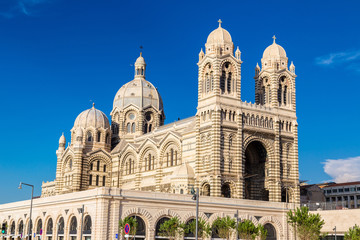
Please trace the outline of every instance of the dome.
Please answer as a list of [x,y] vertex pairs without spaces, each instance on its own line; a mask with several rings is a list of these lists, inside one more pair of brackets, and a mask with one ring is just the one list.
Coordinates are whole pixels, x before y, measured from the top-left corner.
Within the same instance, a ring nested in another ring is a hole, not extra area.
[[132,104],[141,109],[146,108],[144,107],[152,106],[159,110],[163,110],[163,105],[161,97],[156,88],[149,82],[143,78],[135,78],[135,79],[127,83],[120,88],[115,96],[113,104],[113,108],[118,107],[116,108],[122,109],[126,107],[131,104]]
[[173,174],[173,177],[171,178],[194,178],[195,176],[194,170],[193,169],[189,164],[185,163],[176,168],[176,169]]
[[106,115],[101,111],[97,109],[96,110],[93,103],[93,107],[80,113],[76,119],[74,124],[74,128],[83,128],[85,129],[89,127],[100,128],[108,129],[110,126],[109,121]]
[[274,35],[273,39],[274,38],[273,44],[267,47],[264,52],[263,54],[263,58],[265,59],[270,58],[287,58],[286,53],[283,47],[277,44],[276,44],[275,40],[276,38]]
[[66,142],[66,140],[64,135],[62,132],[62,135],[59,140],[59,144],[65,144]]
[[219,20],[219,27],[211,32],[208,37],[207,40],[206,44],[232,44],[232,39],[230,33],[226,30],[221,27],[221,20]]
[[135,63],[135,65],[141,65],[139,64],[144,65],[146,64],[144,58],[142,57],[142,53],[140,53],[140,55],[137,59]]

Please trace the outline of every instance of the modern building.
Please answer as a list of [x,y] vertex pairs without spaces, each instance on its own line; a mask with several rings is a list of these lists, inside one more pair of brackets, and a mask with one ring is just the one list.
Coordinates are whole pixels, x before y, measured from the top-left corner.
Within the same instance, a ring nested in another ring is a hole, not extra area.
[[[97,240],[114,238],[120,217],[136,216],[143,221],[144,230],[140,238],[157,238],[156,231],[159,222],[163,217],[178,216],[185,222],[194,216],[194,207],[188,194],[192,187],[199,188],[201,197],[201,216],[211,223],[216,216],[233,215],[237,210],[243,218],[266,224],[270,234],[269,239],[293,239],[286,222],[286,211],[300,203],[298,172],[298,129],[296,113],[295,68],[293,63],[289,64],[285,50],[273,39],[273,43],[265,49],[261,61],[255,68],[255,103],[242,102],[241,97],[241,53],[239,48],[235,49],[230,33],[222,27],[219,20],[219,26],[208,36],[204,51],[200,50],[198,62],[198,99],[196,115],[183,120],[164,125],[165,115],[164,107],[160,94],[154,85],[147,80],[145,60],[141,53],[135,63],[134,79],[120,87],[115,95],[111,114],[111,125],[107,115],[93,106],[78,115],[71,130],[71,138],[67,147],[64,135],[60,136],[57,158],[56,180],[42,184],[42,198],[35,200],[33,233],[38,234],[43,230],[47,239],[79,239],[83,228],[83,236]],[[26,231],[29,222],[28,201],[0,205],[0,221],[8,223],[9,228],[5,239],[13,239]],[[78,209],[85,204],[84,220]]]
[[358,182],[336,183],[330,184],[324,187],[323,188],[324,196],[325,194],[327,204],[329,204],[337,208],[338,209],[342,209],[346,208],[349,209],[360,208],[360,181],[356,181]]

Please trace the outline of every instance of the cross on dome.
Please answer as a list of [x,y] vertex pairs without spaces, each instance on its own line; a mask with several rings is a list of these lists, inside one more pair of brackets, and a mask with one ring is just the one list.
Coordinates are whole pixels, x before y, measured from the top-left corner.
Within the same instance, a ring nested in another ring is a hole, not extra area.
[[220,27],[221,27],[221,23],[222,23],[221,19],[218,20],[219,26]]
[[273,38],[273,42],[274,44],[276,39],[275,35],[271,38]]

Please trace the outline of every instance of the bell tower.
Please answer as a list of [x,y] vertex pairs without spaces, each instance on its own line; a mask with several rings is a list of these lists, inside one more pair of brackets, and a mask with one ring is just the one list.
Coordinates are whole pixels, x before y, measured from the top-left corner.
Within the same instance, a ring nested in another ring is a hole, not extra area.
[[199,56],[198,69],[198,102],[196,118],[197,140],[196,153],[196,168],[197,184],[204,194],[206,193],[212,196],[219,196],[226,195],[222,189],[226,180],[223,175],[224,172],[232,169],[232,162],[236,162],[226,152],[230,141],[235,142],[235,139],[230,140],[234,135],[223,127],[223,121],[229,121],[236,125],[236,110],[241,98],[241,53],[238,47],[234,54],[234,45],[230,33],[221,26],[222,22],[220,19],[218,28],[211,32],[208,37],[205,46],[205,52],[201,49]]

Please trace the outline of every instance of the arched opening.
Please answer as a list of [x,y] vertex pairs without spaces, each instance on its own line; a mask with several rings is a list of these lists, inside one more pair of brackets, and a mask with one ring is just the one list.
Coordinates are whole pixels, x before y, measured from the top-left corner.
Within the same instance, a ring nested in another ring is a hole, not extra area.
[[161,218],[158,222],[157,221],[155,232],[155,238],[158,239],[168,239],[168,237],[163,235],[165,235],[165,233],[161,231],[160,230],[160,226],[166,221],[170,220],[170,218],[166,217]]
[[206,184],[203,184],[201,191],[201,195],[204,196],[210,196],[210,184],[208,183],[204,183]]
[[265,189],[266,168],[267,156],[267,152],[262,143],[258,141],[254,141],[249,144],[245,151],[245,199],[269,201],[269,194],[267,189]]
[[224,183],[221,188],[221,196],[227,198],[231,198],[231,189],[229,183]]
[[[184,234],[184,239],[195,239],[194,233],[190,232]],[[191,219],[187,221],[186,224],[187,225],[194,224],[192,223],[196,220],[195,219]]]
[[100,142],[101,138],[101,132],[97,132],[97,142]]
[[142,240],[146,238],[146,226],[144,220],[139,216],[138,217],[137,215],[129,217],[135,219],[137,223],[137,226],[135,236],[131,235],[130,236],[131,239],[136,240]]
[[89,132],[87,134],[87,140],[88,142],[92,142],[93,140],[92,134],[93,133]]
[[53,222],[52,218],[50,218],[47,223],[46,230],[46,232],[47,240],[52,240],[53,230]]
[[24,235],[24,225],[22,220],[21,220],[18,227],[18,234],[20,235]]
[[58,222],[57,232],[58,240],[64,240],[64,221],[63,217],[61,217]]
[[85,239],[86,240],[91,240],[91,235],[92,223],[91,218],[88,214],[84,219],[83,235]]
[[37,223],[36,229],[36,233],[37,237],[36,239],[40,240],[41,236],[40,237],[40,232],[42,235],[42,221],[40,218]]
[[274,240],[278,239],[276,237],[276,230],[272,224],[268,223],[267,222],[264,226],[265,230],[267,230],[267,236],[266,240]]
[[15,223],[14,220],[11,224],[10,229],[10,233],[11,235],[15,235]]
[[291,202],[290,199],[290,192],[288,192],[292,189],[288,189],[285,187],[283,187],[281,193],[281,201],[284,202]]
[[71,219],[70,223],[69,232],[70,240],[76,240],[77,234],[77,220],[75,216],[74,215]]

